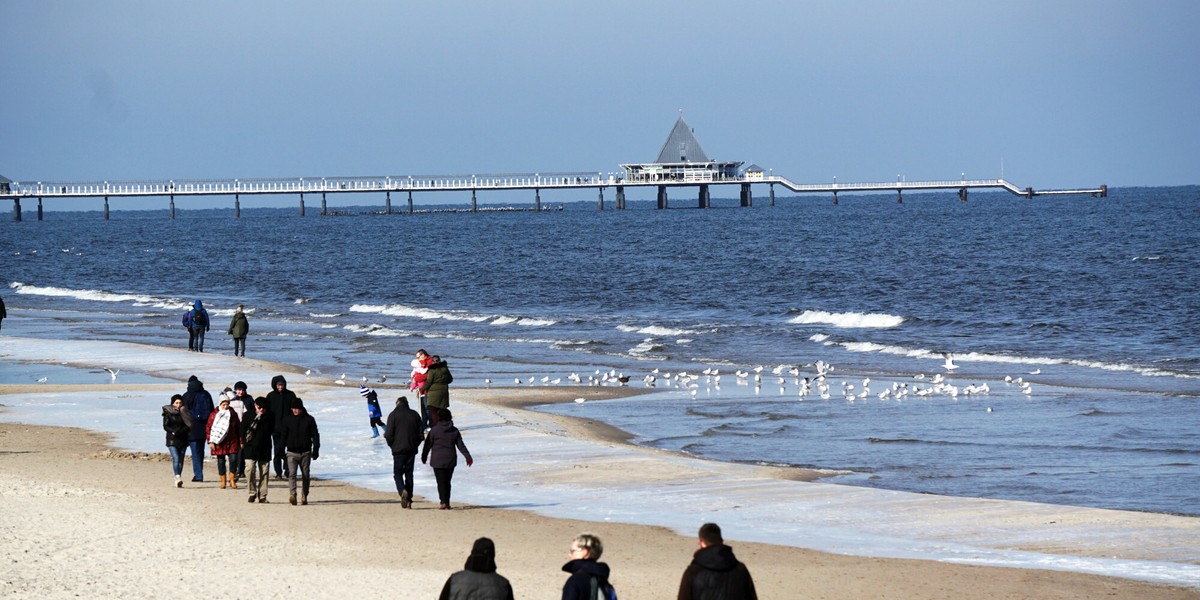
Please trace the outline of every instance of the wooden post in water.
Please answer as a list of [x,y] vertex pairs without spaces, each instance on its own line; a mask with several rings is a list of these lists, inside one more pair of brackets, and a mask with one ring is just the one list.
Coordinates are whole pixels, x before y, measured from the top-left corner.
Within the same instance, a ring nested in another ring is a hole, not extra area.
[[598,210],[603,211],[604,209],[603,187],[599,188],[598,206]]
[[710,207],[710,196],[709,187],[706,183],[699,186],[698,203],[698,208],[706,209]]
[[14,198],[14,213],[13,220],[16,222],[21,222],[22,220],[21,207],[20,202],[20,198]]
[[540,188],[535,188],[535,209],[538,213],[541,211]]
[[668,208],[668,199],[666,187],[665,185],[658,186],[656,209],[664,209]]
[[38,199],[37,219],[39,222],[43,220],[43,207],[42,198],[40,195]]
[[773,207],[775,206],[775,204],[774,183],[771,183],[769,187],[770,189],[770,206]]
[[390,195],[390,189],[386,194],[386,214],[391,215],[392,213],[392,207]]
[[471,212],[477,212],[476,189],[472,188],[471,201]]
[[299,213],[301,217],[305,216],[305,210],[304,193],[302,192],[300,193],[299,208]]
[[322,208],[321,212],[321,216],[327,216],[327,203],[326,192],[322,191],[322,200],[321,204]]
[[740,197],[740,207],[752,207],[751,185],[747,183],[741,184]]
[[618,185],[616,188],[616,208],[619,210],[625,210],[625,195],[624,186]]
[[967,202],[968,196],[968,192],[967,188],[960,188],[958,193],[960,202],[964,203]]
[[104,220],[109,220],[109,206],[108,197],[107,194],[104,198],[103,217]]
[[833,190],[833,203],[834,205],[838,205],[838,203],[837,190]]
[[239,194],[235,193],[235,219],[240,219],[240,198]]
[[897,191],[897,202],[898,204],[902,204],[902,190],[898,188]]
[[411,189],[408,193],[407,201],[408,205],[408,212],[410,215],[414,213],[413,206],[413,198]]
[[176,218],[175,209],[175,204],[174,197],[173,193],[170,194],[169,209],[169,217],[172,221]]

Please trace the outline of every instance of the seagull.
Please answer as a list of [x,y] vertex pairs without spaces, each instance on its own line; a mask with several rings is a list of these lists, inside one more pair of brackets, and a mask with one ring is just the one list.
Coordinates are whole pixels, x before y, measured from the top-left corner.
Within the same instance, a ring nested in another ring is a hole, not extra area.
[[492,382],[493,381],[489,378],[485,378],[485,385],[490,386]]
[[959,367],[954,363],[952,354],[946,352],[945,357],[945,362],[943,366],[947,370],[953,370]]
[[1033,371],[1029,372],[1030,375],[1037,375],[1041,373],[1041,369],[1039,368],[1038,368]]
[[46,383],[48,380],[48,378],[46,377],[42,377],[37,380],[38,383]]
[[105,367],[104,369],[110,374],[112,381],[115,381],[120,370],[119,368],[115,370],[110,368]]
[[368,382],[368,378],[366,376],[362,376],[361,379],[363,383],[367,383]]
[[521,379],[519,378],[514,378],[514,381],[516,385],[521,385],[522,383]]
[[381,375],[379,381],[381,383],[382,383],[386,382],[387,378],[387,376],[385,375]]
[[345,385],[345,374],[343,373],[340,378],[334,381],[335,384],[340,385]]
[[311,375],[312,370],[311,369],[307,369],[304,374],[305,374],[306,377]]
[[582,404],[586,402],[585,398],[577,398],[573,401],[578,404]]

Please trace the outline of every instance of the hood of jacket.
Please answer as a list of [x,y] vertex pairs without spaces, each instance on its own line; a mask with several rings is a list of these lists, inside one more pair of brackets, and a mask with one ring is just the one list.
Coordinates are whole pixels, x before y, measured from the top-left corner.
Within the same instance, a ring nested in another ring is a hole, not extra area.
[[163,412],[164,416],[169,415],[181,415],[181,410],[172,404],[168,404],[163,406]]
[[595,576],[602,582],[606,582],[610,573],[610,569],[608,564],[588,559],[574,559],[566,563],[562,568],[563,571],[574,574],[581,572],[588,576]]
[[193,393],[205,390],[203,389],[203,383],[194,375],[189,378],[187,385],[187,391]]
[[193,304],[193,309],[197,311],[199,311],[203,310],[202,300],[195,300]]
[[734,569],[739,564],[733,552],[732,548],[723,544],[701,548],[694,553],[693,563],[706,569],[717,571],[729,571]]
[[277,375],[272,378],[271,383],[271,391],[277,391],[278,384],[282,383],[286,391],[287,387],[287,383],[285,377],[282,375]]

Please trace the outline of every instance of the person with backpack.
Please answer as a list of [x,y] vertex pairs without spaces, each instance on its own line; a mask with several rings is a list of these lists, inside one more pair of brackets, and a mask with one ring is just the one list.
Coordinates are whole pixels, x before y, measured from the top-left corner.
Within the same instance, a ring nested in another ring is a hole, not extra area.
[[204,389],[203,384],[195,375],[190,375],[187,384],[187,391],[182,395],[183,409],[188,411],[191,416],[191,428],[189,436],[189,445],[191,453],[194,476],[192,482],[203,482],[203,464],[207,435],[207,425],[209,417],[214,409],[213,399],[210,393]]
[[193,309],[189,313],[193,335],[194,347],[189,349],[199,352],[203,352],[205,333],[210,329],[210,323],[209,314],[203,306],[201,300],[196,300],[193,305]]
[[581,533],[571,543],[569,553],[570,560],[561,569],[571,574],[563,587],[561,600],[617,600],[615,589],[609,581],[610,569],[606,563],[598,562],[604,549],[601,540],[595,535],[588,533]]
[[195,351],[196,337],[196,331],[192,319],[192,310],[189,309],[184,312],[182,318],[182,323],[189,335],[188,346],[189,351]]

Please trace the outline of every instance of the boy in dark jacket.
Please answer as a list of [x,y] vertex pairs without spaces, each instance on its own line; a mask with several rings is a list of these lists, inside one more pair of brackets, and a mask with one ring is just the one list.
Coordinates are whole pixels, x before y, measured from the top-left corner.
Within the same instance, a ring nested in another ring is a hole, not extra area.
[[724,545],[720,527],[714,523],[705,523],[699,530],[697,546],[700,548],[695,552],[693,560],[683,574],[678,594],[678,600],[758,600],[752,578],[746,566],[737,560],[731,548]]

